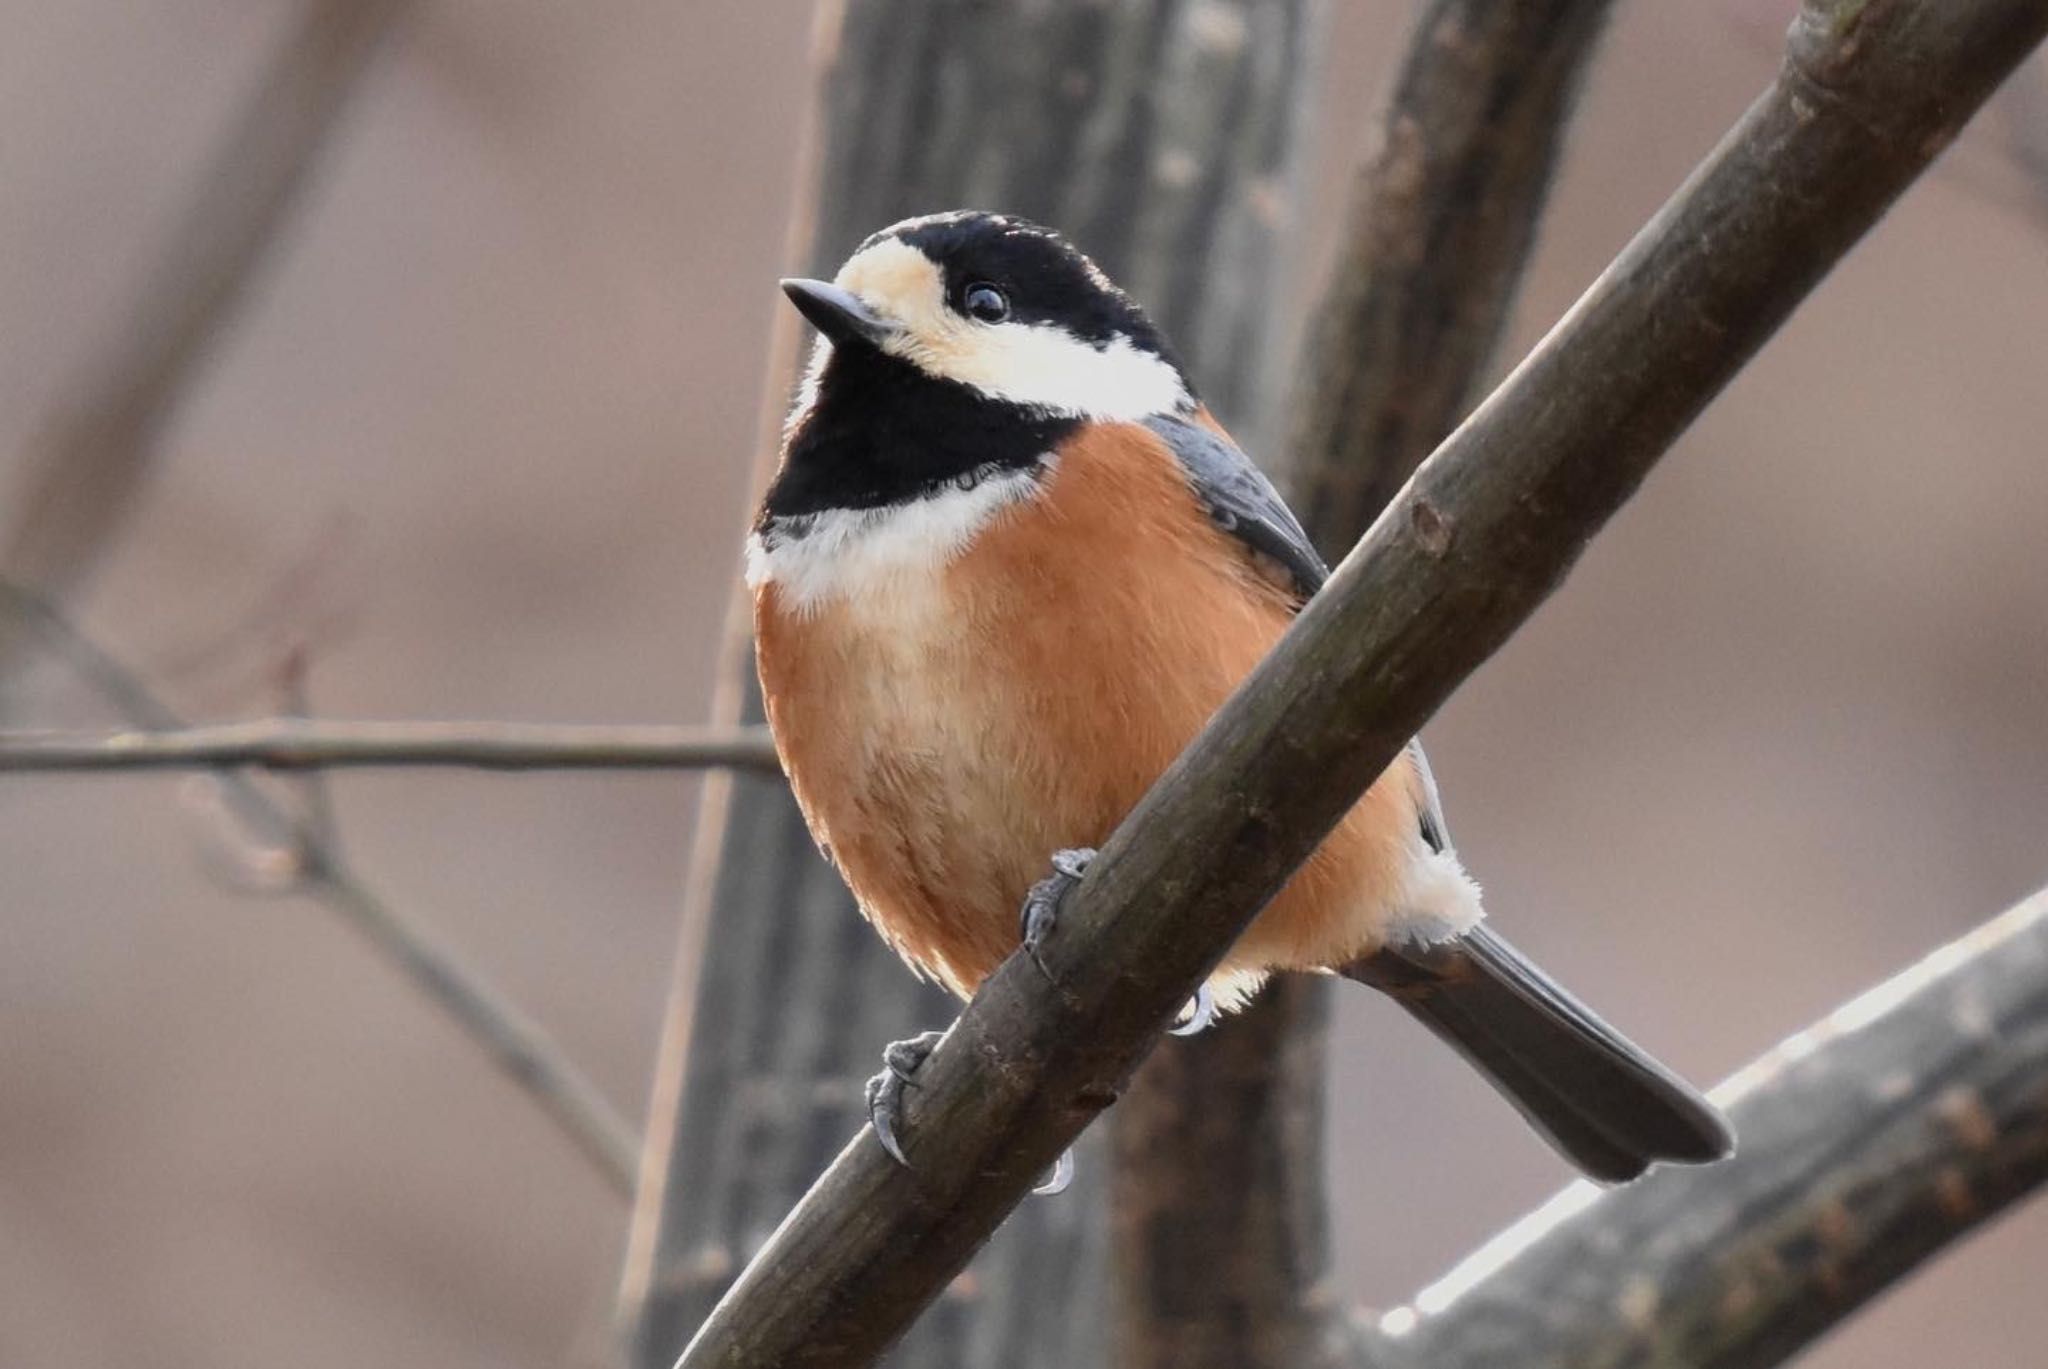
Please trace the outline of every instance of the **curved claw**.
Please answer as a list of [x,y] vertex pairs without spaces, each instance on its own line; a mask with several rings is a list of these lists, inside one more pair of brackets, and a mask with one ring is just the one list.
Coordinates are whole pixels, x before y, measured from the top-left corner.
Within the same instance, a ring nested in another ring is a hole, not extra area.
[[1204,982],[1198,989],[1187,1021],[1169,1029],[1169,1035],[1180,1037],[1193,1036],[1205,1030],[1215,1022],[1219,1015],[1215,1005],[1214,994],[1208,983]]
[[943,1031],[928,1031],[912,1039],[891,1043],[884,1052],[884,1069],[867,1081],[865,1092],[870,1121],[879,1143],[888,1155],[906,1169],[910,1166],[897,1134],[901,1119],[904,1089],[916,1086],[913,1076],[943,1037]]
[[1058,1195],[1069,1187],[1074,1177],[1076,1169],[1073,1153],[1071,1148],[1061,1154],[1049,1176],[1031,1191],[1034,1195],[1041,1196]]
[[894,1117],[900,1110],[900,1094],[894,1097],[891,1104],[879,1106],[871,1106],[870,1117],[878,1142],[887,1154],[899,1165],[907,1169],[911,1166],[896,1135]]

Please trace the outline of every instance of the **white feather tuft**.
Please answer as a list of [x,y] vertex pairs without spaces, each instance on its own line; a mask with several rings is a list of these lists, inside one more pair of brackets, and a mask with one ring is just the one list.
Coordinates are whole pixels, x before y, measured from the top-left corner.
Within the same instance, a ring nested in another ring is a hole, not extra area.
[[1470,930],[1484,918],[1480,887],[1463,869],[1454,851],[1435,852],[1418,843],[1418,852],[1408,867],[1397,905],[1398,911],[1389,928],[1391,941],[1431,944],[1450,939]]

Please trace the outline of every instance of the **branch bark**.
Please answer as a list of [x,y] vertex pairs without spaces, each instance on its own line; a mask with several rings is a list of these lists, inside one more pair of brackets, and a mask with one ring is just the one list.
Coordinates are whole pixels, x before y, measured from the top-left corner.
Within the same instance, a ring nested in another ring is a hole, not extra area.
[[1541,345],[1424,465],[1276,648],[1101,850],[1038,965],[1015,956],[991,977],[923,1068],[908,1111],[908,1170],[859,1133],[751,1263],[682,1356],[685,1368],[868,1364],[894,1341],[1087,1123],[1110,1103],[1199,979],[1441,702],[1528,617],[1686,426],[2048,30],[2048,0],[1806,0],[1777,81]]
[[[1333,555],[1352,544],[1461,414],[1500,329],[1531,251],[1574,95],[1603,25],[1609,0],[1437,0],[1421,18],[1364,170],[1332,284],[1325,291],[1294,412],[1289,484],[1318,544]],[[1124,1369],[1298,1369],[1340,1363],[1350,1347],[1344,1312],[1329,1288],[1322,1119],[1329,981],[1293,976],[1273,984],[1251,1008],[1216,1032],[1164,1043],[1142,1066],[1112,1115],[1115,1161],[1113,1252],[1116,1362]]]
[[[30,443],[0,536],[0,577],[54,601],[95,563],[122,524],[143,484],[156,439],[269,256],[386,36],[413,6],[412,0],[306,0],[293,29],[195,181],[187,206],[104,343],[65,384],[59,404]],[[0,680],[9,672],[21,626],[0,612]]]
[[[964,205],[1009,210],[1058,225],[1157,312],[1227,421],[1243,423],[1259,377],[1241,358],[1270,358],[1279,243],[1287,225],[1295,125],[1308,95],[1316,0],[1159,0],[1113,5],[928,4],[921,0],[855,0],[846,6],[824,79],[818,222],[798,269],[827,275],[868,232],[908,214]],[[863,1115],[859,1087],[886,1041],[950,1019],[958,1007],[936,990],[921,990],[857,914],[841,880],[821,861],[785,787],[740,775],[726,804],[707,801],[683,935],[685,945],[651,1115],[648,1166],[624,1282],[631,1362],[662,1369]],[[1103,1361],[1106,1158],[1088,1147],[1074,1192],[1026,1210],[893,1359],[903,1369],[1021,1369]],[[750,651],[732,664],[748,722],[760,718]]]
[[1388,1313],[1366,1363],[1377,1369],[1475,1369],[1510,1361],[1527,1369],[1609,1369],[1665,1363],[1704,1369],[1760,1369],[1781,1363],[1931,1256],[2048,1181],[2048,890],[1853,1000],[1738,1073],[1716,1090],[1742,1140],[1734,1160],[1701,1170],[1663,1169],[1626,1188],[1606,1192],[1576,1183],[1483,1247],[1408,1307]]
[[[310,824],[299,820],[243,774],[223,768],[217,772],[223,803],[264,842],[290,857],[290,879],[281,891],[304,893],[336,912],[453,1021],[517,1087],[554,1121],[617,1191],[631,1195],[638,1147],[634,1131],[551,1037],[452,949],[442,944],[427,928],[384,901],[355,875],[336,848]],[[0,580],[0,610],[41,639],[137,727],[157,731],[183,730],[187,725],[145,682],[44,601]]]
[[730,768],[780,773],[771,738],[763,727],[724,729],[655,725],[576,725],[488,722],[389,722],[279,717],[248,722],[153,730],[82,734],[0,731],[0,772],[85,772],[242,767],[284,772],[363,767],[458,767],[501,771]]

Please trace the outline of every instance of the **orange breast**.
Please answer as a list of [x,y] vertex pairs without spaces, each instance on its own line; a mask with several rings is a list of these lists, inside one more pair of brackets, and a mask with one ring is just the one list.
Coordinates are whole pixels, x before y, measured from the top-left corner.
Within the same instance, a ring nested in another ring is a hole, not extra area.
[[[870,917],[905,957],[965,996],[1017,945],[1017,905],[1058,847],[1099,845],[1287,627],[1294,607],[1200,509],[1170,453],[1143,427],[1097,425],[1064,446],[1041,494],[1003,509],[948,564],[894,580],[886,592],[831,598],[795,612],[772,580],[756,596],[757,649],[770,723],[804,812]],[[1329,965],[1370,947],[1384,923],[1415,820],[1408,785],[1383,778],[1240,941],[1225,970]]]

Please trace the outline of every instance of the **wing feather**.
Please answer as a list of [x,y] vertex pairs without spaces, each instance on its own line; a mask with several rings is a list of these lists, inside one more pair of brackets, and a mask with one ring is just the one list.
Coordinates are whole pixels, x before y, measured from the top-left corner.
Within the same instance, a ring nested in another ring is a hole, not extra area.
[[1272,484],[1238,447],[1210,427],[1176,415],[1159,415],[1145,420],[1145,426],[1164,441],[1179,463],[1198,499],[1219,528],[1284,570],[1295,593],[1305,601],[1328,579],[1329,570],[1300,524]]

